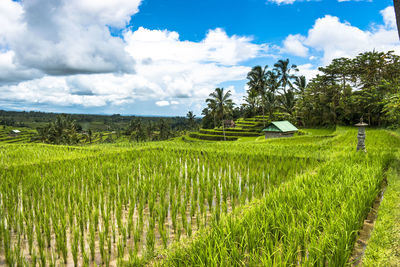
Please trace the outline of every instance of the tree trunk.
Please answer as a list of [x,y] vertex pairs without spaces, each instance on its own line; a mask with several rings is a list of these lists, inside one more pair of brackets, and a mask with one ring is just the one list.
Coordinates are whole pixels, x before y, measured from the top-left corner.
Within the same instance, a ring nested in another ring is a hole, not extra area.
[[397,24],[399,36],[400,39],[400,0],[393,0],[394,4],[395,13],[396,15]]
[[224,141],[226,141],[226,139],[224,127],[224,121],[222,118],[222,125],[223,129]]
[[263,118],[263,125],[265,128],[265,120],[264,109],[264,105],[262,106]]

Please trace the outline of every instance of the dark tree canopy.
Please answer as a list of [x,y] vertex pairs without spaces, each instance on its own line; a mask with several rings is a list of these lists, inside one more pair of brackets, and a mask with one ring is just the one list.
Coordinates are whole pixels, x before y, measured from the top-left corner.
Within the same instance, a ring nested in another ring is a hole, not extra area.
[[[329,65],[319,68],[320,74],[308,82],[304,76],[297,76],[297,65],[290,65],[289,59],[277,61],[273,68],[257,66],[253,67],[247,76],[249,89],[240,108],[236,109],[235,116],[251,117],[257,115],[265,115],[271,120],[287,119],[300,126],[353,125],[362,117],[372,126],[392,126],[397,127],[400,123],[400,58],[391,51],[385,53],[383,52],[372,51],[359,54],[354,58],[336,58]],[[219,125],[215,115],[216,104],[207,100],[208,108],[203,110],[203,126],[215,127]],[[214,115],[214,123],[210,120]]]

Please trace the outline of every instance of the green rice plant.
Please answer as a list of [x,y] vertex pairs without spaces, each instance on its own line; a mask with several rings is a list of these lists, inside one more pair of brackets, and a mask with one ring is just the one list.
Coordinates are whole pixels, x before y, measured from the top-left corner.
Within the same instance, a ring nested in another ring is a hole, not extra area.
[[90,230],[90,239],[89,243],[90,253],[91,261],[94,261],[95,255],[95,226],[92,224],[91,223],[89,228]]
[[105,254],[107,254],[106,257],[106,265],[108,260],[109,263],[110,259],[110,256],[112,252],[112,249],[111,238],[109,235],[107,238],[107,249],[108,253]]
[[117,255],[118,259],[122,259],[124,255],[125,244],[123,240],[123,239],[120,238],[117,245]]
[[37,262],[37,257],[36,252],[32,252],[31,258],[31,262],[32,266],[36,266]]
[[88,267],[90,264],[90,260],[88,255],[85,250],[84,252],[83,250],[82,255],[83,260],[82,264],[83,266]]
[[140,259],[137,254],[136,254],[134,250],[129,250],[129,259],[128,264],[129,266],[138,267],[143,265],[142,261]]
[[67,238],[66,231],[67,233],[66,224],[66,220],[62,220],[61,223],[61,232],[60,236],[62,237],[61,246],[62,253],[64,261],[64,264],[68,263],[67,262],[68,255]]
[[[3,247],[7,229],[10,235],[13,251],[19,235],[27,250],[20,253],[23,258],[27,257],[30,241],[33,247],[31,253],[39,255],[41,246],[51,265],[53,252],[46,254],[48,244],[55,244],[55,252],[67,261],[68,249],[72,252],[72,243],[68,241],[76,228],[80,233],[78,255],[84,261],[86,240],[92,261],[99,251],[104,265],[117,259],[119,242],[124,244],[124,253],[133,250],[136,256],[149,254],[156,255],[159,245],[168,249],[172,239],[179,240],[182,235],[188,236],[181,242],[190,242],[194,232],[201,229],[196,239],[217,244],[220,251],[201,248],[199,253],[189,254],[188,258],[200,258],[206,250],[216,261],[203,261],[214,265],[258,265],[265,263],[310,264],[323,262],[322,252],[326,254],[325,259],[341,264],[347,256],[354,238],[351,232],[358,228],[360,219],[365,213],[367,203],[375,196],[383,171],[387,154],[400,145],[396,137],[384,131],[371,130],[367,135],[368,153],[365,158],[346,147],[355,141],[356,131],[340,128],[331,137],[306,135],[283,140],[239,143],[166,142],[146,143],[136,147],[125,145],[101,145],[83,148],[42,146],[34,144],[21,147],[14,145],[0,146],[1,160],[0,177],[0,226],[7,219],[7,227],[0,227],[0,238]],[[372,178],[362,175],[356,177],[346,170],[356,167],[357,173],[363,168]],[[346,196],[344,192],[354,192],[363,206],[357,206],[356,198]],[[340,228],[345,230],[347,237],[335,238]],[[213,233],[214,241],[202,235],[203,231]],[[235,218],[229,226],[226,221],[231,215]],[[232,240],[230,231],[242,239]],[[22,159],[26,153],[33,164]],[[247,216],[248,210],[259,210]],[[214,231],[215,226],[219,228],[222,232]],[[335,222],[333,213],[339,215]],[[173,231],[167,231],[170,223]],[[219,239],[224,233],[227,239]],[[134,241],[128,242],[132,234]]]
[[105,245],[105,233],[100,231],[99,234],[99,248],[102,262],[104,265],[106,260]]
[[74,263],[74,266],[78,266],[78,259],[79,239],[79,231],[76,227],[75,229],[74,227],[73,234],[71,242],[71,250]]

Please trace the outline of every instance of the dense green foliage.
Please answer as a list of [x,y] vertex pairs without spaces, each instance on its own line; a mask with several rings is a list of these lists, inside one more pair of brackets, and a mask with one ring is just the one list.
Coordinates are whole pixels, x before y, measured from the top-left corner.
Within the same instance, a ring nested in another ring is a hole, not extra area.
[[368,124],[378,126],[396,124],[400,123],[398,112],[400,109],[400,104],[398,95],[400,91],[400,57],[390,52],[386,53],[373,51],[360,54],[353,59],[343,58],[334,59],[330,65],[318,69],[323,73],[311,80],[303,93],[299,95],[298,108],[298,115],[306,125],[322,125],[331,123],[336,124],[351,124],[357,122],[362,115]]
[[[320,73],[307,84],[306,77],[297,75],[298,70],[296,65],[290,65],[289,59],[278,61],[271,69],[267,67],[256,66],[247,74],[248,84],[247,94],[244,98],[245,103],[238,107],[234,108],[227,118],[252,117],[259,115],[267,116],[271,121],[286,119],[299,126],[353,125],[359,121],[361,116],[370,126],[384,126],[399,127],[400,120],[400,57],[390,52],[385,53],[373,51],[363,53],[354,58],[336,58],[328,66],[319,68]],[[213,128],[221,125],[220,120],[213,120],[214,107],[209,105],[203,111],[203,128]]]
[[[129,116],[123,116],[118,114],[110,115],[78,114],[69,114],[71,120],[75,121],[83,130],[88,131],[90,128],[93,132],[108,131],[125,131],[131,121],[139,118],[146,124],[156,125],[163,119],[173,131],[179,131],[188,129],[188,119],[184,117],[163,117]],[[0,125],[19,127],[28,127],[34,129],[45,126],[49,123],[55,121],[60,114],[55,113],[51,113],[31,111],[30,112],[8,111],[0,110]],[[195,119],[191,122],[195,126],[199,123],[199,119]]]
[[79,127],[74,120],[73,121],[69,115],[59,115],[54,122],[50,122],[47,126],[37,129],[38,131],[38,139],[43,142],[47,143],[58,144],[77,144],[79,140],[78,131],[80,130]]

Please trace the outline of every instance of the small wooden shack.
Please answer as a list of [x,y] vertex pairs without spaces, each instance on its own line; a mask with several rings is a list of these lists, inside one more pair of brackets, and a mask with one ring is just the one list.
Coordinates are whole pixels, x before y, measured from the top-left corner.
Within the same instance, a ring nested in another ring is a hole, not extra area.
[[227,128],[235,128],[235,126],[236,126],[234,121],[232,120],[224,120],[224,127]]
[[274,121],[276,122],[271,122],[266,128],[262,130],[265,134],[265,138],[267,139],[271,138],[288,137],[292,137],[298,130],[295,126],[288,121]]
[[21,132],[21,131],[14,129],[15,130],[11,130],[9,134],[11,137],[18,137]]

